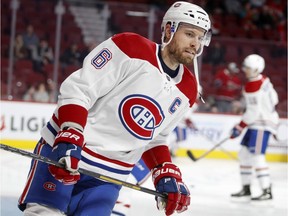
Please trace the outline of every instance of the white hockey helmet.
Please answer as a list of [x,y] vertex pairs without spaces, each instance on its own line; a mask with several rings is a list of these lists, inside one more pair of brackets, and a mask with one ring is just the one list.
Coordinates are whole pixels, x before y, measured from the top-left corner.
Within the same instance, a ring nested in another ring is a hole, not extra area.
[[243,68],[249,68],[251,69],[253,74],[257,75],[263,72],[263,71],[265,67],[265,62],[264,58],[257,54],[251,54],[246,57],[243,62],[242,65]]
[[[211,29],[211,22],[208,15],[202,8],[197,5],[188,2],[178,1],[173,4],[167,11],[164,16],[163,19],[161,26],[162,32],[162,48],[163,48],[168,44],[169,44],[172,39],[174,34],[177,30],[178,27],[180,23],[187,23],[201,28],[205,30],[205,35],[203,39],[203,41],[201,41],[201,47],[197,55],[201,54],[203,50],[203,45],[208,46],[210,42],[212,34]],[[165,34],[165,26],[167,23],[171,23],[171,37],[169,41],[168,42],[164,42]]]

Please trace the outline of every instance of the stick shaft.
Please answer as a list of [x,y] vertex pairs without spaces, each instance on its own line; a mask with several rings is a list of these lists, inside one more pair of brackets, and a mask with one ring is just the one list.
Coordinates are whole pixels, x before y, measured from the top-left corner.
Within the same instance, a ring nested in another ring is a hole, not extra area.
[[[166,195],[160,193],[156,191],[143,187],[136,185],[117,179],[107,176],[94,172],[85,169],[79,168],[78,171],[83,174],[111,183],[122,186],[139,191],[167,199]],[[0,148],[6,151],[8,151],[28,157],[48,164],[57,166],[65,169],[64,165],[57,162],[46,157],[36,154],[23,150],[16,148],[0,143]]]
[[[238,157],[236,156],[235,156],[228,151],[224,148],[221,146],[217,147],[224,153],[231,158],[237,161],[238,161]],[[203,134],[201,134],[199,135],[207,139],[209,142],[213,143],[212,139],[207,136]],[[187,153],[188,154],[188,151],[190,155],[192,155],[193,158],[193,155],[191,151],[192,150],[188,150]],[[189,156],[192,160],[191,156],[188,155]]]
[[228,140],[229,139],[231,138],[229,137],[227,137],[221,141],[217,144],[213,146],[210,150],[207,151],[199,157],[197,158],[195,158],[190,150],[187,150],[187,155],[194,161],[200,160],[201,159],[205,157],[210,153],[213,151]]
[[[238,161],[238,158],[231,154],[231,153],[221,146],[218,147],[219,149],[220,150],[228,156],[233,159],[237,161]],[[206,136],[203,135],[203,137],[206,137],[210,142],[214,142]]]

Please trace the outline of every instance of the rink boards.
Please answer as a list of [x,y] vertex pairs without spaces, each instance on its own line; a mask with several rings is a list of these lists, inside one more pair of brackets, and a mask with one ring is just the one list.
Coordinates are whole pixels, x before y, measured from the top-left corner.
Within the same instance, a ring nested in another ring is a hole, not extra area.
[[[40,131],[50,118],[55,108],[55,104],[35,103],[16,102],[6,101],[1,101],[1,114],[0,119],[1,143],[7,144],[18,148],[33,149],[40,136]],[[229,135],[231,128],[240,121],[241,116],[235,115],[211,114],[203,113],[194,113],[192,116],[193,121],[196,126],[197,130],[189,130],[187,134],[188,135],[188,139],[180,144],[177,156],[186,156],[186,150],[191,149],[196,157],[200,156]],[[288,123],[287,119],[281,118],[277,133],[278,141],[276,141],[272,136],[269,141],[269,146],[267,150],[267,160],[272,161],[287,162],[287,153],[288,145],[287,141]],[[230,139],[206,157],[213,158],[218,158],[233,159],[232,156],[237,157],[237,153],[240,147],[239,144],[244,133],[242,133],[242,136],[232,140]]]

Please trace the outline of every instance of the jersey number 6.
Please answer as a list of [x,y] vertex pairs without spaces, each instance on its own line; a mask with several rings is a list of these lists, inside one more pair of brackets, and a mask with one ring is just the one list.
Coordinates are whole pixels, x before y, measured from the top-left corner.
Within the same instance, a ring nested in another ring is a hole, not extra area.
[[108,61],[112,59],[112,53],[106,48],[102,49],[91,61],[91,64],[97,69],[101,69]]

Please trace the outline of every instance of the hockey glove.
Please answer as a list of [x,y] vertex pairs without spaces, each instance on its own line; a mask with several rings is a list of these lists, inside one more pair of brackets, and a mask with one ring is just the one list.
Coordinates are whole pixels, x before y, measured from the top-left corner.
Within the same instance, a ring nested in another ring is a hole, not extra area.
[[164,194],[167,194],[167,200],[160,197],[156,197],[157,204],[157,208],[160,210],[166,209],[165,210],[166,215],[172,215],[176,211],[179,213],[187,210],[190,203],[190,193],[186,185],[182,182],[181,173],[178,167],[171,163],[165,163],[160,167],[154,168],[152,171],[152,176],[153,182],[157,191]]
[[187,127],[193,130],[197,130],[196,131],[198,130],[194,124],[191,120],[187,118],[186,120],[185,118],[185,123]]
[[242,121],[238,124],[239,125],[234,126],[232,130],[231,129],[231,133],[230,138],[233,139],[239,136],[240,136],[240,135],[245,127],[248,125],[246,124]]
[[83,135],[79,130],[71,128],[66,128],[60,131],[56,137],[50,158],[60,163],[64,164],[66,169],[60,168],[53,165],[49,165],[49,170],[53,177],[64,184],[68,185],[76,183],[80,178],[80,173],[77,171],[79,167],[78,164],[81,158],[81,152],[84,145],[84,139]]

